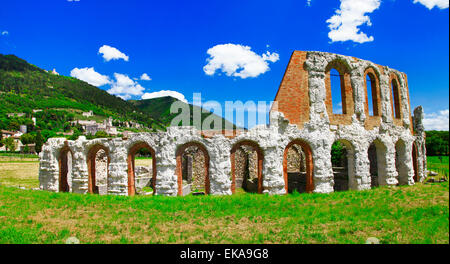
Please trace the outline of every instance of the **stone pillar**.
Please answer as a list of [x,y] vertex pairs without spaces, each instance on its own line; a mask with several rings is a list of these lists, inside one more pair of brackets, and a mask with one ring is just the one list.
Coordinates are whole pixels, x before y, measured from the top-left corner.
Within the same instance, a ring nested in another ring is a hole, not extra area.
[[389,144],[386,148],[382,148],[377,146],[377,152],[378,174],[379,186],[387,185],[391,185],[390,186],[398,184],[398,175],[395,164],[395,147],[393,144]]
[[329,193],[334,191],[334,178],[332,169],[331,156],[331,147],[332,143],[324,139],[317,138],[317,141],[311,146],[312,150],[314,167],[313,179],[314,187],[314,192],[319,193]]
[[355,149],[354,160],[354,167],[355,171],[354,176],[354,181],[351,181],[349,185],[350,189],[357,190],[367,190],[371,189],[371,185],[370,164],[368,154],[368,147],[362,147]]
[[155,185],[155,194],[158,195],[173,196],[177,196],[178,192],[178,187],[176,169],[176,164],[175,147],[167,143],[163,145],[161,149],[156,151],[156,165],[157,173]]
[[274,194],[286,194],[285,183],[283,175],[283,149],[277,146],[271,146],[269,147],[263,147],[264,158],[263,159],[263,169],[262,173],[263,177],[263,193]]
[[49,191],[58,192],[59,190],[59,167],[58,160],[56,154],[55,145],[58,146],[57,142],[53,139],[49,139],[47,143],[43,145],[42,150],[39,156],[40,160],[39,171],[39,175],[40,189]]
[[72,192],[75,193],[84,194],[88,193],[88,179],[87,156],[86,152],[80,142],[77,140],[73,146],[74,155],[73,153],[73,163],[72,186]]
[[108,172],[107,183],[107,190],[108,194],[127,196],[128,194],[128,164],[127,162],[128,154],[126,149],[123,145],[123,143],[117,140],[118,141],[111,142],[110,147]]

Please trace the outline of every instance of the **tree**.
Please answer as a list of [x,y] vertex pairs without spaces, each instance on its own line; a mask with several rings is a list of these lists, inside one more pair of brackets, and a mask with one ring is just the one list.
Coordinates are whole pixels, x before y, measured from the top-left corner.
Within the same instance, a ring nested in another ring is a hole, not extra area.
[[36,143],[35,149],[37,153],[40,153],[41,152],[44,141],[44,138],[42,136],[40,131],[37,131],[36,137],[35,140],[35,145]]
[[69,138],[69,140],[77,140],[80,135],[83,134],[76,128],[78,127],[74,127],[73,129],[73,133]]
[[95,134],[95,138],[107,138],[108,136],[108,134],[104,131],[97,131]]
[[14,143],[14,139],[13,137],[9,137],[7,138],[6,138],[2,140],[4,145],[5,145],[6,149],[12,152],[14,152],[16,148],[15,141]]
[[35,143],[35,137],[32,135],[28,133],[27,134],[23,134],[20,138],[21,142],[25,145]]

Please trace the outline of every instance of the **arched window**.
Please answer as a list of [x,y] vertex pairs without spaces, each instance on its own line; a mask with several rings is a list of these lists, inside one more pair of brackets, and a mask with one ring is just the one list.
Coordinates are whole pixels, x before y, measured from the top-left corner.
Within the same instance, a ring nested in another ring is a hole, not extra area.
[[375,75],[370,72],[366,74],[366,78],[365,83],[366,81],[367,100],[369,115],[370,116],[379,116],[378,107],[378,100],[377,83]]
[[398,119],[401,118],[400,103],[400,94],[399,87],[398,83],[396,79],[392,79],[391,84],[392,108],[394,117]]
[[109,156],[109,150],[105,147],[101,145],[97,144],[92,147],[89,151],[87,160],[88,166],[89,181],[88,182],[88,192],[92,194],[100,194],[102,195],[107,194],[108,178],[108,168],[110,159]]
[[67,147],[65,147],[61,149],[58,161],[59,163],[59,192],[71,192],[73,172],[73,158],[72,151]]
[[285,189],[287,193],[297,192],[300,193],[306,192],[310,193],[314,190],[313,173],[313,166],[312,151],[310,147],[307,143],[302,140],[294,140],[287,145],[284,152],[283,163],[283,171],[285,183]]
[[261,148],[255,142],[244,140],[234,145],[231,151],[231,157],[232,183],[231,190],[234,195],[237,189],[241,189],[246,192],[261,193],[263,192],[262,183],[262,174],[263,154]]
[[346,114],[345,101],[343,100],[345,97],[344,80],[344,76],[340,74],[341,73],[337,70],[333,68],[334,69],[331,69],[329,73],[330,77],[331,99],[332,113],[335,114]]
[[195,195],[202,195],[210,193],[209,166],[210,157],[205,146],[196,142],[189,142],[179,147],[176,152],[176,158],[177,166],[176,170],[178,181],[178,196],[187,195],[191,193]]
[[343,191],[356,188],[356,186],[352,185],[354,176],[354,166],[355,162],[354,157],[354,150],[353,146],[349,141],[345,140],[338,140],[333,143],[331,151],[331,156],[332,166],[334,181],[334,191]]
[[[136,194],[136,192],[145,193],[149,191],[155,193],[156,177],[156,164],[155,151],[148,144],[144,142],[140,142],[135,144],[129,151],[128,156],[128,193],[130,196]],[[139,157],[138,161],[136,161],[136,157]]]

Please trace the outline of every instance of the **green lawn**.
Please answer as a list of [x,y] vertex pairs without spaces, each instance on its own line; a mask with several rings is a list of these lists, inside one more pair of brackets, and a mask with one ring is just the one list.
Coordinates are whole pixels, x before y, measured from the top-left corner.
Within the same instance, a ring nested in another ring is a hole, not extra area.
[[[279,196],[269,196],[239,192],[232,196],[202,196],[168,197],[143,196],[129,197],[85,195],[39,191],[22,190],[8,186],[38,187],[38,163],[35,157],[5,157],[0,155],[0,243],[64,243],[69,236],[77,236],[82,243],[364,243],[368,237],[377,237],[384,243],[449,243],[449,182],[396,187],[383,187],[368,191],[354,191],[326,194],[302,194]],[[151,159],[141,159],[136,162],[139,166],[151,165]],[[435,163],[441,164],[439,158],[429,157],[428,162],[429,166]]]
[[448,179],[449,173],[449,156],[431,156],[427,157],[427,169],[439,173],[438,178],[442,178],[443,177],[447,179]]
[[377,237],[384,243],[449,243],[449,187],[447,183],[419,184],[414,186],[386,187],[368,191],[352,191],[328,194],[308,194],[277,196],[250,194],[241,194],[232,196],[138,197],[99,196],[24,190],[0,186],[0,243],[64,243],[68,237],[75,236],[83,243],[364,243],[368,237]]

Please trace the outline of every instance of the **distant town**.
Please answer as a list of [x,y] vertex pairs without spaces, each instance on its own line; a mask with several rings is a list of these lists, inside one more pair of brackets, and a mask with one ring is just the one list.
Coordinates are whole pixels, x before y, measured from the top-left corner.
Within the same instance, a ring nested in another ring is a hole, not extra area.
[[[110,137],[116,137],[120,136],[125,137],[134,132],[126,130],[127,128],[134,129],[141,129],[145,128],[141,124],[131,121],[127,121],[123,122],[118,120],[113,120],[113,118],[109,117],[102,122],[98,122],[94,120],[90,120],[89,119],[94,117],[93,110],[87,112],[83,112],[82,116],[89,120],[85,120],[78,119],[71,122],[71,127],[80,127],[83,135],[90,136],[94,136],[99,134],[99,132],[104,132],[100,135],[106,135]],[[19,130],[13,131],[1,130],[1,139],[5,140],[9,138],[13,139],[13,146],[8,146],[7,143],[0,147],[0,151],[10,151],[12,147],[15,151],[19,151],[23,153],[36,153],[36,144],[24,142],[23,136],[28,133],[27,129],[27,125],[20,125]],[[7,113],[7,117],[12,118],[25,117],[27,113]],[[75,133],[72,129],[71,131],[62,133],[63,136],[71,136]],[[37,118],[32,116],[33,125],[36,126]],[[37,113],[43,111],[42,109],[33,109],[33,113]],[[120,132],[117,127],[119,127],[126,129]]]

